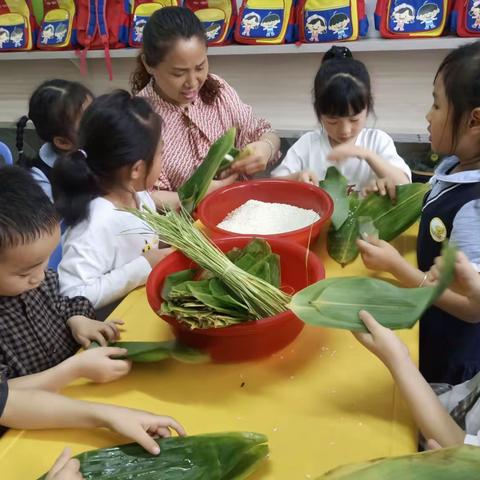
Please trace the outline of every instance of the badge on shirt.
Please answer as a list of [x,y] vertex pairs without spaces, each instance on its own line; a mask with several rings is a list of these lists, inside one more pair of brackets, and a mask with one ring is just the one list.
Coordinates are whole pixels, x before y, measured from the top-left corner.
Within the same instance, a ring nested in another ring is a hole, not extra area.
[[430,234],[433,240],[437,242],[442,242],[446,239],[447,235],[447,230],[445,225],[441,219],[435,216],[430,222],[429,231],[430,229]]

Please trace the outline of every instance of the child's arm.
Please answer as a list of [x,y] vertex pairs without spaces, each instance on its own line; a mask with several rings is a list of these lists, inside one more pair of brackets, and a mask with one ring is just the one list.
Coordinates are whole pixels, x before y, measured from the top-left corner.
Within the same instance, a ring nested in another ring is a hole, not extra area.
[[379,358],[389,370],[409,408],[419,429],[427,440],[432,439],[436,441],[443,447],[464,444],[465,432],[458,426],[445,409],[431,388],[412,361],[407,348],[392,331],[381,326],[368,312],[360,311],[360,317],[370,333],[353,332],[358,341]]
[[410,183],[410,180],[406,173],[399,168],[385,161],[376,153],[370,150],[360,146],[348,144],[341,144],[332,149],[327,158],[331,161],[340,162],[348,158],[355,157],[359,158],[367,162],[370,167],[378,178],[388,178],[397,185],[408,183]]
[[[427,274],[416,268],[403,258],[397,250],[387,242],[375,239],[369,239],[369,243],[360,239],[356,241],[361,255],[366,267],[372,270],[389,272],[405,286],[411,288],[432,285],[433,283]],[[435,305],[454,316],[468,322],[476,323],[480,321],[480,315],[477,303],[448,289],[436,300]]]
[[0,424],[9,427],[19,429],[79,428],[88,428],[105,427],[117,432],[124,436],[137,442],[152,454],[158,454],[160,450],[157,444],[151,437],[167,437],[171,435],[170,429],[174,430],[180,435],[186,434],[182,426],[173,418],[166,416],[159,416],[143,411],[103,404],[87,402],[68,398],[54,393],[37,390],[17,390],[11,387],[3,413],[0,418]]
[[56,392],[76,379],[83,377],[97,383],[104,383],[113,381],[127,374],[130,370],[131,366],[130,362],[123,360],[110,358],[113,357],[120,357],[126,355],[126,349],[111,347],[102,347],[82,352],[67,359],[56,366],[38,373],[10,379],[8,382],[9,387],[13,389],[34,389]]
[[46,480],[84,480],[84,478],[80,471],[80,462],[76,459],[71,457],[71,449],[66,448],[57,459],[52,467],[46,476]]

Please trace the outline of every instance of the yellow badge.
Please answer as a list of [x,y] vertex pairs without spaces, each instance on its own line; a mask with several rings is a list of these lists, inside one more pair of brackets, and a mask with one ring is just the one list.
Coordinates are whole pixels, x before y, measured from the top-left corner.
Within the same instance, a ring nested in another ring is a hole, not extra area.
[[432,239],[437,242],[443,242],[446,238],[447,234],[447,230],[445,225],[441,219],[435,216],[430,222],[430,226],[429,228]]

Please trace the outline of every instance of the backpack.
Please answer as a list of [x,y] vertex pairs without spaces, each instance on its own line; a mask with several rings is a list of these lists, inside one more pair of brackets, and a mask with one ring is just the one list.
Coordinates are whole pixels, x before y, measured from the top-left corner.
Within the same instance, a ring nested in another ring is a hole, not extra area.
[[77,45],[84,48],[78,53],[81,59],[80,68],[82,73],[86,73],[86,57],[89,49],[103,49],[105,52],[105,60],[110,80],[113,79],[111,61],[109,50],[114,49],[122,48],[126,46],[128,42],[129,15],[130,7],[129,0],[77,0]]
[[185,0],[184,6],[188,8],[194,12],[203,24],[206,34],[209,46],[223,45],[231,43],[234,28],[237,16],[237,8],[235,0]]
[[451,8],[450,0],[378,0],[375,11],[375,28],[380,31],[382,37],[389,38],[428,37],[435,37],[443,34],[447,25]]
[[236,25],[234,37],[238,43],[247,44],[278,44],[291,42],[295,40],[296,33],[295,14],[295,0],[243,0]]
[[33,13],[32,5],[29,0],[0,0],[0,51],[8,51],[31,50],[35,44],[37,26]]
[[339,41],[355,40],[360,36],[365,36],[368,30],[368,21],[365,11],[365,0],[301,0],[297,8],[297,19],[300,42],[305,43],[332,42]]
[[453,9],[451,16],[451,30],[459,36],[464,37],[473,37],[480,36],[480,0],[456,0]]
[[130,33],[128,42],[130,46],[139,48],[141,46],[143,38],[143,30],[150,16],[158,9],[169,6],[178,6],[177,0],[134,0],[133,3],[130,24]]
[[37,48],[44,50],[52,50],[73,48],[76,41],[76,18],[75,20],[76,9],[74,0],[43,0],[43,11],[37,38]]

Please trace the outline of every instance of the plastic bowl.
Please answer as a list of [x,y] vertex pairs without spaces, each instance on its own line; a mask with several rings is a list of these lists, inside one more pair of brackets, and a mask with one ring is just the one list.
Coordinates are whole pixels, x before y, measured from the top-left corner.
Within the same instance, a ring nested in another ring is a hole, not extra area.
[[330,196],[323,190],[313,185],[294,181],[275,179],[265,179],[236,183],[219,189],[206,196],[198,206],[196,216],[206,228],[212,238],[238,237],[243,235],[218,228],[217,225],[232,211],[252,199],[260,201],[289,204],[306,209],[311,209],[317,212],[321,218],[310,226],[296,230],[279,234],[257,236],[267,239],[276,238],[292,241],[306,247],[315,244],[323,227],[327,225],[333,213],[333,202]]
[[[220,363],[248,361],[268,356],[285,347],[295,339],[305,326],[292,312],[288,311],[275,316],[222,328],[198,329],[191,329],[170,316],[161,315],[162,319],[169,323],[176,338],[185,345],[200,349],[209,353],[212,361]],[[316,255],[303,247],[287,241],[276,239],[268,239],[272,251],[280,255],[282,282],[282,288],[290,294],[324,278],[324,266]],[[174,252],[161,261],[152,271],[146,283],[147,298],[152,309],[158,313],[162,302],[161,293],[165,277],[175,272],[196,266],[192,261],[179,252]],[[245,247],[252,238],[245,236],[214,240],[222,251],[228,251],[235,247]]]

